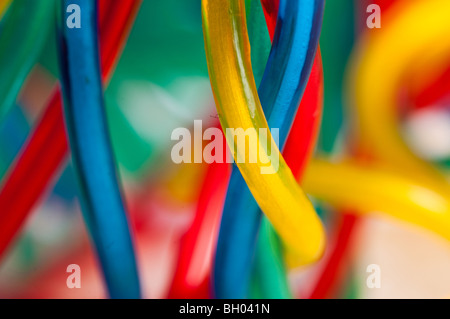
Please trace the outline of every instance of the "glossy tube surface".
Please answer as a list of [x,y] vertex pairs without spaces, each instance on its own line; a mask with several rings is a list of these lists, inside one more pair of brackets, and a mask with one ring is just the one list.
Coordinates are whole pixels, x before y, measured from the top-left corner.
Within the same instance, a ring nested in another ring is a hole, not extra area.
[[[62,111],[61,93],[58,87],[50,100],[45,111],[26,144],[2,181],[2,185],[0,193],[0,231],[0,258],[4,256],[6,250],[23,225],[31,210],[47,191],[56,177],[68,153],[68,147]],[[137,13],[141,3],[141,0],[122,0],[118,2],[114,0],[100,0],[100,13],[107,10],[108,14],[99,15],[104,18],[100,20],[100,49],[103,78],[105,82],[113,71],[114,63],[120,55],[122,49]],[[114,28],[109,28],[108,25],[114,25]]]
[[[203,1],[203,11],[205,42],[210,75],[219,115],[223,129],[232,128],[252,129],[265,128],[268,132],[268,126],[261,107],[251,69],[248,38],[246,33],[244,1]],[[279,170],[272,166],[273,174],[261,174],[262,161],[255,163],[237,164],[244,178],[250,187],[255,198],[282,238],[287,252],[287,261],[291,266],[308,264],[320,258],[325,242],[322,225],[309,201],[296,183],[292,174],[279,153]],[[235,158],[241,158],[243,150],[239,148],[232,153]],[[272,138],[271,140],[272,150],[279,152]],[[228,140],[230,147],[234,149],[234,140]]]
[[[281,1],[278,17],[279,26],[275,33],[273,45],[259,90],[259,95],[262,106],[271,128],[280,128],[280,147],[283,147],[308,79],[316,51],[321,22],[323,5],[323,1]],[[250,273],[261,217],[258,206],[240,173],[236,166],[232,173],[221,224],[215,266],[215,287],[216,295],[221,298],[227,298],[244,297]]]
[[[115,298],[140,298],[139,281],[131,236],[120,189],[117,180],[117,172],[107,127],[98,49],[97,26],[97,1],[87,0],[65,0],[60,7],[59,42],[59,56],[61,68],[64,99],[65,120],[69,137],[73,163],[78,179],[80,200],[87,225],[99,256],[110,297]],[[72,4],[79,5],[81,12],[81,28],[70,28],[65,24],[69,16],[65,9]]]
[[[209,243],[213,237],[215,246],[216,239],[216,229],[218,224],[215,216],[220,216],[223,204],[215,205],[224,199],[226,190],[216,186],[229,181],[228,164],[212,163],[209,167],[199,200],[195,220],[180,243],[181,247],[174,279],[171,286],[169,297],[194,298],[209,296],[208,286],[209,280],[209,274],[202,271],[194,277],[191,270],[200,265],[202,270],[211,265],[210,256],[214,250]],[[313,147],[316,133],[320,122],[323,80],[320,56],[317,56],[305,92],[305,96],[301,103],[290,136],[290,151],[292,159],[289,164],[296,176],[296,171],[301,171]],[[281,298],[291,296],[287,285],[285,267],[280,249],[279,241],[269,222],[264,219],[265,225],[261,229],[258,243],[257,258],[254,269],[256,283],[257,295],[262,298]],[[262,78],[271,46],[265,27],[266,22],[262,14],[261,4],[257,1],[247,0],[246,5],[247,16],[252,43],[252,62],[256,83],[260,82]],[[263,1],[264,14],[266,13],[268,31],[273,37],[278,11],[278,0]],[[246,286],[241,283],[235,286]],[[205,237],[206,232],[209,236]]]
[[308,167],[302,184],[307,192],[313,196],[337,207],[350,207],[357,210],[358,214],[366,214],[374,212],[381,212],[393,217],[419,226],[429,230],[445,238],[450,240],[450,203],[447,193],[443,193],[438,189],[429,188],[423,185],[420,180],[386,170],[379,166],[366,166],[352,162],[332,163],[321,160],[312,160]]

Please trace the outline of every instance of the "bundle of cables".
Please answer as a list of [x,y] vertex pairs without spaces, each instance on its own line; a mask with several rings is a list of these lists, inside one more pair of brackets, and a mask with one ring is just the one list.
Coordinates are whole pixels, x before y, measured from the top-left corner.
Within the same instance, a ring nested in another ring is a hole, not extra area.
[[[201,56],[202,66],[209,77],[217,115],[209,126],[223,132],[222,146],[232,154],[234,165],[225,160],[194,166],[184,166],[176,172],[190,171],[198,187],[193,187],[181,178],[174,178],[183,190],[198,193],[192,205],[192,220],[178,234],[181,238],[173,253],[174,266],[164,296],[171,298],[322,298],[339,296],[349,283],[349,267],[344,267],[351,248],[356,227],[363,217],[377,212],[418,226],[449,240],[450,214],[449,185],[445,175],[445,164],[433,163],[417,154],[405,138],[402,128],[405,114],[448,101],[450,89],[448,58],[450,51],[450,35],[449,4],[448,0],[386,0],[338,3],[321,0],[203,0],[194,7],[206,55]],[[162,189],[169,186],[157,182],[171,169],[159,171],[152,176],[126,183],[112,141],[113,134],[106,108],[105,89],[112,77],[142,4],[142,0],[73,0],[53,1],[16,0],[0,2],[0,121],[4,122],[15,108],[19,95],[24,91],[48,39],[56,46],[58,82],[15,159],[10,165],[0,185],[0,257],[4,260],[10,253],[26,223],[40,202],[45,199],[69,162],[75,173],[75,184],[84,222],[96,255],[108,296],[112,298],[140,298],[145,296],[146,270],[141,268],[141,249],[135,248],[136,237],[144,231],[136,226],[135,214],[146,223],[156,223],[154,216],[146,216],[164,198]],[[383,29],[367,29],[356,20],[373,1],[379,6],[383,15]],[[307,284],[298,288],[289,277],[291,270],[314,272]],[[130,139],[140,139],[143,131],[158,127],[138,127],[126,118],[124,124],[133,134]],[[79,8],[78,27],[68,25],[69,7]],[[237,136],[239,132],[254,132],[253,148]],[[158,99],[169,105],[176,104],[160,90]],[[165,83],[172,85],[169,71]],[[58,21],[52,30],[53,16]]]

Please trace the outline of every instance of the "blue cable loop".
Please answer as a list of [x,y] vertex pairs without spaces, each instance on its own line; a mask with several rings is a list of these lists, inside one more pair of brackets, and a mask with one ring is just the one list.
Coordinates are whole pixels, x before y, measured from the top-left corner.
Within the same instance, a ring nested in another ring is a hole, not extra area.
[[[270,128],[279,128],[280,148],[283,148],[291,127],[310,74],[318,44],[323,16],[324,0],[281,0],[280,3],[276,29],[272,48],[263,78],[259,88],[259,97]],[[229,185],[220,227],[214,270],[214,290],[216,298],[231,299],[239,299],[248,297],[248,289],[258,233],[261,222],[262,214],[258,206],[240,173],[238,168],[234,165]]]
[[[140,288],[134,250],[123,202],[107,126],[99,61],[97,9],[97,1],[89,0],[64,0],[60,2],[58,37],[61,79],[64,96],[64,112],[74,167],[78,177],[80,200],[84,217],[99,258],[110,298],[140,298]],[[81,28],[70,29],[66,25],[66,20],[69,15],[66,10],[71,3],[81,7]]]

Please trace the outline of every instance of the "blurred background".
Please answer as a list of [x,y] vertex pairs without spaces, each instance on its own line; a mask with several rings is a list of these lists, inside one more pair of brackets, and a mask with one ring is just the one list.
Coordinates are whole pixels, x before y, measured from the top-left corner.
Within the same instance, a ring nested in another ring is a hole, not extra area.
[[[144,298],[167,298],[176,266],[180,242],[193,220],[206,172],[206,164],[173,164],[170,155],[174,143],[170,138],[173,129],[180,127],[192,128],[195,119],[214,126],[217,121],[204,50],[200,0],[174,0],[156,1],[144,0],[111,81],[105,91],[108,122],[135,240],[139,272]],[[331,249],[317,266],[289,272],[289,284],[298,297],[306,297],[316,284],[332,251],[343,222],[351,229],[344,230],[348,240],[342,252],[338,252],[339,265],[324,297],[343,298],[442,298],[450,296],[450,246],[448,240],[425,228],[379,213],[355,217],[350,207],[343,212],[342,207],[312,198],[317,205],[329,233]],[[98,264],[87,234],[78,202],[75,176],[69,160],[33,211],[0,264],[0,298],[105,298],[106,294]],[[354,155],[355,117],[348,98],[349,66],[354,64],[354,52],[367,33],[383,33],[403,8],[413,1],[327,0],[320,42],[324,69],[324,106],[322,122],[315,155],[336,160]],[[416,73],[411,77],[424,79],[415,86],[406,81],[405,87],[398,88],[402,134],[405,142],[418,158],[422,158],[445,175],[450,161],[450,115],[447,110],[450,100],[448,64],[439,66],[432,76]],[[58,79],[58,67],[54,28],[50,26],[44,34],[38,60],[24,82],[14,106],[0,124],[0,176],[5,175],[25,142],[30,131],[42,113]],[[366,27],[367,5],[377,3],[381,8],[382,29],[370,29]],[[81,266],[82,289],[68,289],[66,285],[67,274],[66,269],[69,264],[77,264]],[[381,288],[372,289],[367,286],[367,267],[373,263],[381,268]],[[412,99],[408,94],[409,87],[426,87],[437,81],[438,85],[430,86],[431,94],[417,94]]]

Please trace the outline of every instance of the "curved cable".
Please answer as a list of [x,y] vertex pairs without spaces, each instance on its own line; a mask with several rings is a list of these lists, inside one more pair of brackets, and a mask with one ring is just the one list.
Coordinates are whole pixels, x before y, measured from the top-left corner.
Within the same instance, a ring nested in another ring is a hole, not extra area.
[[[365,213],[360,212],[355,215],[346,213],[342,217],[342,221],[338,227],[337,231],[340,235],[328,259],[315,288],[310,298],[319,298],[330,297],[329,293],[335,282],[337,277],[337,270],[340,266],[344,253],[349,242],[349,237],[354,226],[358,215]],[[405,6],[411,5],[411,2],[405,1],[379,0],[370,2],[380,5],[383,15],[383,32],[390,29],[391,20],[395,20],[397,16],[405,13]],[[412,106],[418,107],[432,100],[434,101],[445,94],[445,86],[442,86],[442,82],[438,83],[445,74],[445,73],[430,84],[428,84],[418,92],[412,92],[417,95],[409,98],[413,102]],[[341,201],[340,203],[341,207],[354,207]],[[376,84],[372,82],[372,85],[376,86],[384,82],[384,80]],[[378,131],[384,127],[378,125]],[[408,216],[404,216],[404,220],[408,220]],[[405,79],[403,74],[402,79],[405,84]],[[441,188],[440,194],[444,195]],[[392,212],[392,207],[387,212]],[[394,15],[389,11],[395,11]],[[365,11],[366,6],[362,5]],[[386,77],[385,72],[382,77]],[[406,203],[409,200],[405,198]],[[399,110],[396,106],[395,110]],[[415,76],[414,80],[418,79]],[[323,185],[321,187],[328,187]]]
[[[68,154],[68,148],[62,110],[60,89],[56,89],[45,111],[29,139],[16,160],[10,168],[2,183],[0,194],[0,231],[0,258],[4,256],[6,250],[16,234],[21,228],[31,210],[42,197],[56,176]],[[100,13],[108,7],[111,12],[100,21],[100,46],[102,77],[105,82],[113,70],[114,63],[106,63],[106,61],[117,60],[141,4],[141,0],[123,0],[119,2],[114,0],[100,0]],[[112,30],[107,26],[117,24]]]
[[[258,97],[251,69],[248,40],[245,29],[244,5],[242,1],[203,1],[204,32],[209,70],[221,122],[224,129],[231,128],[253,129],[262,128],[268,129]],[[253,164],[248,162],[244,165],[237,163],[255,198],[279,233],[287,249],[287,261],[291,266],[310,263],[320,257],[324,246],[324,236],[321,224],[311,205],[294,180],[283,158],[278,154],[281,158],[278,173],[264,175],[260,173],[261,162]],[[283,18],[288,17],[295,19],[283,21],[288,25],[296,23],[296,14],[292,15],[286,7],[294,8],[294,12],[300,11],[313,12],[315,7],[305,4],[301,5],[296,1],[291,1],[291,6],[283,1],[279,8]],[[233,232],[227,229],[226,234],[234,234],[241,239],[232,247],[239,247],[243,241],[255,243],[255,237],[248,239],[241,233]],[[292,34],[309,39],[310,30],[301,29]],[[256,224],[250,219],[250,234],[257,234],[260,216]],[[306,42],[291,41],[287,46],[294,50]],[[293,112],[289,107],[294,103],[284,104],[281,111],[285,114]],[[286,82],[281,81],[280,90],[292,94],[292,90],[288,90]],[[220,261],[216,259],[216,271],[215,276],[220,275]],[[219,289],[218,298],[234,291],[222,293],[221,288],[216,287],[216,293]],[[238,148],[233,154],[235,158],[240,158],[242,150]],[[222,241],[231,240],[219,234],[219,250]],[[233,262],[244,260],[243,256],[236,254]],[[277,72],[269,71],[266,75],[280,77]],[[287,133],[288,129],[281,127],[281,136]],[[306,57],[296,60],[297,65],[303,63]],[[299,82],[302,73],[297,70],[296,77]],[[244,225],[246,215],[238,217]],[[285,121],[283,117],[276,113],[275,118]],[[224,258],[224,252],[218,252],[217,257]],[[228,140],[229,145],[233,148],[233,140]],[[277,150],[272,139],[272,150]],[[225,226],[222,219],[221,234]],[[242,191],[229,188],[234,193]],[[296,92],[298,104],[300,92]],[[273,61],[269,58],[272,64],[280,61]],[[249,256],[248,249],[244,255]],[[235,284],[240,281],[231,281]],[[282,58],[287,56],[282,54]],[[236,69],[236,65],[241,67]]]
[[[213,258],[216,247],[219,227],[228,184],[231,171],[230,166],[224,158],[222,163],[213,162],[209,164],[198,201],[194,220],[186,233],[180,241],[177,264],[169,293],[169,298],[200,298],[211,297],[211,273]],[[262,9],[259,1],[246,0],[247,16],[249,23],[249,35],[252,35],[252,63],[257,65],[254,69],[256,81],[260,81],[263,75],[264,69],[271,46],[264,28],[266,23],[261,15]],[[224,146],[223,154],[226,154],[226,141],[224,137],[222,142]],[[215,127],[221,127],[218,122]]]
[[[214,253],[216,248],[219,226],[231,171],[230,166],[224,157],[223,163],[214,162],[208,165],[208,169],[198,202],[194,221],[180,242],[179,252],[177,264],[169,294],[169,298],[197,298],[211,296],[211,272]],[[263,75],[264,69],[271,46],[264,29],[266,23],[261,16],[262,9],[259,1],[246,0],[247,18],[251,24],[248,31],[252,36],[252,63],[256,64],[255,75],[260,81]],[[225,149],[222,154],[226,154],[226,139],[222,140]],[[202,271],[196,271],[199,267]],[[220,123],[216,124],[220,127]]]
[[[201,264],[203,269],[210,266],[210,258],[213,249],[208,243],[216,236],[217,218],[221,210],[221,202],[226,194],[223,187],[212,187],[216,185],[223,185],[223,181],[229,181],[228,164],[213,163],[209,165],[206,177],[199,200],[195,219],[188,231],[181,241],[177,266],[170,290],[169,298],[197,298],[209,296],[208,287],[209,275],[202,272],[192,277],[192,269]],[[290,151],[295,160],[290,163],[293,172],[303,170],[303,166],[314,145],[314,140],[320,121],[323,81],[320,55],[317,55],[311,75],[293,125],[285,151],[291,143]],[[259,294],[263,298],[282,298],[290,296],[285,276],[284,265],[278,243],[278,239],[274,237],[273,230],[269,223],[261,228],[262,233],[259,237],[257,254],[262,257],[255,262],[255,277],[258,282]],[[255,52],[254,70],[256,74],[262,73],[265,66],[264,58],[258,56],[267,50],[263,47],[264,42],[258,30],[255,35],[258,41],[252,51],[252,59]],[[264,1],[264,5],[269,33],[274,34],[278,8],[277,1]],[[264,27],[259,18],[255,18],[259,13],[260,8],[257,2],[250,2],[250,10],[249,17],[253,22],[252,29],[258,29]],[[269,11],[266,5],[271,5],[275,3],[275,10]],[[273,243],[277,245],[266,246],[267,240]],[[199,245],[203,249],[196,249]],[[210,236],[204,235],[206,231]]]
[[345,208],[350,207],[356,210],[358,214],[368,214],[372,212],[382,212],[393,217],[419,226],[432,231],[446,239],[450,239],[450,201],[448,197],[448,193],[442,192],[438,189],[429,188],[423,185],[420,180],[400,173],[394,173],[379,166],[368,166],[352,162],[332,163],[322,160],[312,160],[308,166],[302,184],[306,191],[313,196],[337,207]]
[[[322,16],[323,2],[319,1],[310,2],[300,1],[281,1],[278,16],[281,25],[275,32],[273,46],[259,90],[259,96],[270,128],[280,128],[280,149],[283,146],[295,115],[309,76],[317,46]],[[221,224],[215,266],[215,287],[216,295],[220,298],[241,298],[246,297],[253,256],[256,249],[257,235],[262,215],[239,170],[235,167],[232,173]],[[270,226],[263,228],[263,232],[270,231]],[[303,137],[301,141],[311,142]],[[267,233],[270,239],[274,237]]]
[[[438,187],[448,188],[448,184],[437,170],[423,160],[418,158],[408,147],[400,134],[397,116],[396,97],[396,89],[411,66],[417,63],[417,57],[428,58],[436,65],[437,61],[447,60],[450,49],[450,41],[441,41],[450,37],[450,20],[447,13],[450,9],[450,2],[443,0],[432,0],[430,1],[416,1],[405,7],[401,14],[395,19],[380,33],[372,36],[366,35],[357,50],[352,70],[351,82],[353,102],[356,111],[357,121],[362,146],[366,148],[379,159],[403,171],[406,175],[413,174],[428,184]],[[389,74],[386,74],[386,65],[388,65]],[[398,42],[399,37],[402,41]]]
[[[320,51],[318,50],[308,83],[298,111],[283,151],[283,155],[287,163],[298,180],[302,179],[303,173],[312,154],[320,124],[323,101],[323,75],[321,57]],[[258,239],[258,248],[256,254],[255,271],[256,271],[260,289],[261,298],[277,299],[280,298],[288,298],[292,296],[287,282],[285,266],[281,256],[279,238],[275,236],[273,228],[267,220],[263,218],[263,222]]]
[[[366,9],[369,4],[364,5],[365,1],[358,1],[358,3],[351,1],[338,2],[334,1],[328,1],[325,8],[321,39],[321,46],[323,50],[323,66],[326,71],[325,81],[326,93],[324,97],[324,106],[322,123],[317,146],[317,153],[331,155],[343,151],[338,142],[346,123],[344,108],[344,95],[343,85],[349,59],[356,34],[357,18],[358,14],[355,10],[355,5],[364,9],[364,18]],[[341,282],[337,279],[345,272],[335,270],[343,268],[347,249],[352,239],[351,233],[357,224],[355,215],[350,211],[336,211],[337,216],[333,216],[329,228],[330,239],[327,248],[328,252],[321,261],[325,267],[320,266],[318,280],[314,284],[311,292],[306,293],[304,289],[295,292],[298,296],[319,299],[329,297]],[[383,24],[385,19],[383,14]]]
[[215,247],[217,241],[218,229],[230,173],[230,165],[225,163],[211,163],[208,168],[199,198],[194,219],[189,229],[183,237],[180,242],[179,252],[177,266],[168,296],[170,299],[191,298],[211,298],[210,287],[210,273]]
[[51,19],[55,4],[55,0],[43,0],[39,1],[31,0],[15,0],[11,5],[2,23],[0,35],[0,69],[3,73],[0,77],[0,122],[14,104],[22,85],[35,63],[47,37],[50,25],[53,20]]
[[308,297],[308,299],[319,299],[332,298],[334,297],[333,293],[340,288],[342,281],[342,271],[346,258],[348,255],[348,249],[351,244],[355,227],[358,223],[359,219],[357,215],[350,211],[345,210],[338,213],[337,219],[333,224],[332,235],[330,237],[334,238],[334,242],[330,243],[332,246],[324,266],[320,273],[319,277]]
[[[107,126],[99,58],[97,31],[97,1],[87,0],[64,0],[60,6],[59,41],[59,57],[62,76],[61,80],[64,96],[65,121],[69,137],[73,165],[78,177],[80,200],[87,225],[98,254],[111,298],[140,298],[140,289],[134,250],[127,218],[117,177],[117,172]],[[67,13],[66,8],[72,4],[78,5],[82,13],[80,18],[81,28],[70,28],[66,26]]]
[[[321,119],[323,100],[323,76],[321,56],[319,51],[316,56],[306,89],[287,140],[283,153],[287,163],[296,177],[300,180],[306,163],[312,154],[316,139]],[[259,298],[291,298],[292,296],[287,279],[286,269],[282,257],[279,240],[275,232],[267,219],[263,218],[262,224],[258,238],[258,242],[254,266],[254,276],[255,284],[258,289]],[[266,0],[262,1],[266,14],[267,19],[276,21],[278,9],[277,1]],[[268,23],[269,26],[275,23]]]

